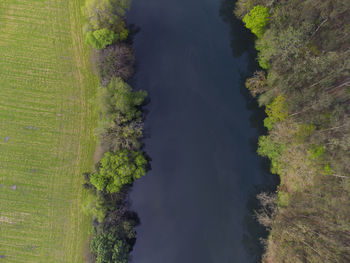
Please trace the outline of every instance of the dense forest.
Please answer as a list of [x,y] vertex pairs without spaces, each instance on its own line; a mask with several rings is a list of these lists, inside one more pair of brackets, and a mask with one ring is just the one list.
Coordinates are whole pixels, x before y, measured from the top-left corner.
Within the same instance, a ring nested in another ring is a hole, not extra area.
[[93,49],[92,60],[101,84],[98,90],[95,102],[99,118],[98,128],[96,130],[96,135],[98,139],[98,159],[96,164],[95,171],[84,173],[85,181],[86,196],[83,208],[86,214],[92,217],[92,235],[90,244],[91,256],[91,262],[102,263],[128,263],[130,253],[136,240],[135,226],[140,223],[136,213],[129,210],[128,199],[128,192],[134,181],[145,175],[149,165],[149,161],[142,150],[143,124],[143,116],[142,109],[148,92],[140,90],[135,92],[127,82],[133,76],[135,59],[133,49],[131,45],[131,37],[125,21],[125,14],[131,3],[126,0],[86,0],[83,12],[87,20],[84,30],[86,44],[90,45]]
[[350,114],[350,1],[335,0],[238,0],[234,12],[256,36],[255,46],[258,52],[258,61],[261,69],[246,81],[246,86],[261,106],[265,107],[266,117],[264,121],[267,133],[259,138],[258,153],[271,160],[271,172],[280,175],[280,184],[276,193],[260,193],[261,208],[256,214],[258,221],[269,229],[269,237],[263,241],[266,250],[261,261],[268,263],[281,262],[350,262]]

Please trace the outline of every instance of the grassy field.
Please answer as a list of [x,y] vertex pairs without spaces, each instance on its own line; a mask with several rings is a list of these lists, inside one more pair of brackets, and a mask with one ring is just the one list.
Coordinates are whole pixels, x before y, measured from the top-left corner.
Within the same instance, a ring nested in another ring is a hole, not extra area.
[[93,129],[95,120],[90,102],[98,82],[90,71],[89,52],[82,39],[82,19],[80,9],[82,0],[0,0],[0,262],[46,262],[63,262],[68,263],[83,262],[83,250],[87,240],[88,220],[82,216],[81,208],[82,194],[82,180],[81,173],[91,169],[93,152],[95,145],[93,138]]

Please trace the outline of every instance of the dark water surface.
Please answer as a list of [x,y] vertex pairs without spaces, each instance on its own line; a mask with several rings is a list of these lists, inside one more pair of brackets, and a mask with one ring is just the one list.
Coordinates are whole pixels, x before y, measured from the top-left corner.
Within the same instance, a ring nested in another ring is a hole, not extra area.
[[152,158],[152,169],[147,176],[136,182],[131,195],[132,207],[138,214],[142,224],[137,228],[138,234],[132,257],[134,263],[236,263],[253,262],[262,254],[257,241],[262,232],[251,217],[257,189],[265,180],[260,161],[255,153],[257,131],[250,120],[253,113],[247,107],[248,103],[242,91],[243,75],[247,74],[251,53],[246,51],[252,43],[238,21],[231,18],[233,1],[207,0],[134,0],[127,21],[139,26],[141,30],[135,37],[134,44],[138,66],[134,86],[148,91],[151,101],[147,108],[146,131],[149,136],[145,141],[146,151]]

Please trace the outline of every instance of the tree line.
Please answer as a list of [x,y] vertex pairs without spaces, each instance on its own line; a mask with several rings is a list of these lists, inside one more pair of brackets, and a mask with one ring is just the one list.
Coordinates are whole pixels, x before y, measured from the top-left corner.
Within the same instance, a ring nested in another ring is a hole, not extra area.
[[258,52],[258,62],[261,68],[253,76],[246,80],[246,86],[261,106],[265,107],[266,117],[264,121],[267,133],[259,138],[257,153],[271,160],[271,172],[280,175],[280,184],[276,193],[260,193],[257,198],[261,201],[261,208],[256,214],[258,221],[268,228],[270,232],[268,239],[264,241],[265,251],[262,261],[267,263],[282,262],[350,262],[350,164],[350,76],[350,1],[336,0],[292,0],[238,0],[234,12],[256,36],[255,46]]
[[97,134],[99,145],[103,152],[101,159],[96,163],[94,171],[84,173],[86,197],[83,204],[83,211],[92,218],[92,224],[93,230],[90,245],[90,249],[96,263],[126,263],[129,259],[129,255],[136,241],[136,235],[135,226],[140,223],[137,214],[129,210],[127,200],[128,192],[134,181],[145,175],[149,167],[149,161],[142,149],[143,127],[143,117],[142,108],[148,93],[142,90],[134,91],[127,81],[133,76],[135,59],[133,49],[130,43],[130,36],[127,27],[125,15],[130,6],[130,0],[86,0],[82,10],[88,22],[84,27],[85,42],[94,49],[94,63],[100,82],[96,98],[96,104],[99,116]]

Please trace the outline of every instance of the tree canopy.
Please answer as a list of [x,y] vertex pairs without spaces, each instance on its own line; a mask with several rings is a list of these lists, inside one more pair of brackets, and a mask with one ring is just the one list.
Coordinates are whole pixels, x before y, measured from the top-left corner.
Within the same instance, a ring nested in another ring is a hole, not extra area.
[[125,44],[116,44],[107,47],[98,53],[98,58],[97,63],[99,75],[102,85],[106,86],[110,81],[114,77],[120,77],[125,81],[129,79],[133,75],[134,71],[134,66],[135,58],[133,49],[129,45]]
[[266,241],[266,250],[261,262],[268,263],[283,262],[287,263],[304,262],[350,262],[349,237],[350,191],[349,177],[350,173],[349,157],[350,145],[350,93],[349,64],[350,58],[349,47],[350,1],[338,0],[305,0],[282,1],[260,0],[238,0],[234,14],[244,19],[246,25],[257,37],[255,44],[258,54],[259,65],[265,70],[266,79],[256,75],[248,80],[246,85],[254,96],[258,96],[259,105],[265,105],[268,117],[263,121],[268,130],[268,134],[260,137],[258,151],[260,155],[268,157],[271,161],[271,172],[280,174],[280,183],[273,201],[277,207],[274,213],[259,212],[257,217],[268,227],[270,234]]
[[87,31],[85,36],[86,42],[94,48],[99,49],[103,49],[107,46],[113,43],[120,41],[126,40],[128,36],[128,30],[126,29],[126,25],[124,16],[127,9],[129,9],[130,4],[130,0],[86,0],[85,5],[83,8],[83,12],[85,15],[88,21]]
[[287,106],[285,102],[286,98],[282,95],[278,95],[270,104],[266,105],[265,111],[268,116],[264,121],[264,125],[269,129],[271,129],[273,125],[274,124],[280,121],[283,121],[288,115],[288,111]]
[[99,190],[101,191],[105,190],[109,193],[115,193],[120,191],[122,187],[126,184],[131,184],[135,180],[146,174],[146,169],[147,161],[141,151],[129,151],[124,149],[119,151],[115,153],[109,152],[105,154],[101,161],[97,172],[91,175],[90,180],[93,185]]
[[263,34],[269,18],[269,13],[268,8],[261,5],[256,5],[243,19],[243,21],[248,29],[250,29],[259,39]]
[[120,78],[113,78],[110,82],[107,87],[101,90],[101,105],[103,106],[102,113],[107,123],[114,122],[115,120],[124,121],[130,121],[141,116],[140,106],[141,106],[147,96],[147,92],[142,90],[138,91],[132,91],[132,88],[125,82]]
[[84,5],[83,11],[88,20],[88,21],[94,31],[103,28],[107,28],[113,31],[121,23],[126,11],[130,6],[130,0],[86,0]]
[[110,232],[111,233],[100,234],[95,236],[91,242],[90,246],[93,253],[96,254],[96,263],[127,263],[129,257],[130,247],[128,243],[124,240],[118,240],[117,236]]

